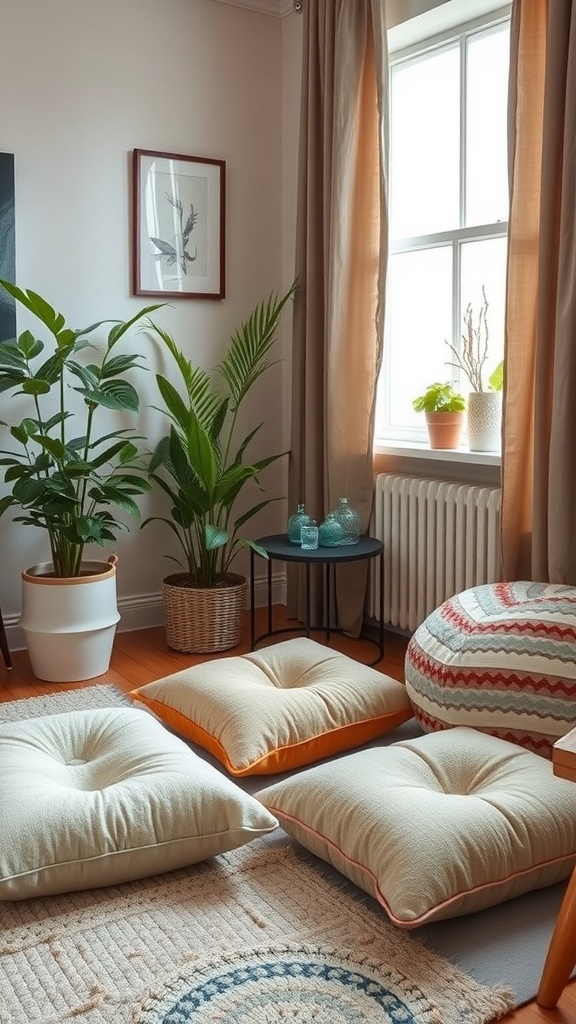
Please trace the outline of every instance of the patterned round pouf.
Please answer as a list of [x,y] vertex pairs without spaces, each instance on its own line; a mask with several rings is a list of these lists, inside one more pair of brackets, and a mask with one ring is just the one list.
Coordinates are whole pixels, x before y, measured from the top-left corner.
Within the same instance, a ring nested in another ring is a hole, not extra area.
[[407,647],[405,662],[406,689],[417,719],[427,732],[458,726],[475,728],[520,745],[550,759],[553,742],[573,728],[576,717],[576,587],[520,581],[483,585],[468,589],[443,602],[416,630]]
[[280,1021],[295,1024],[410,1024],[439,1024],[439,1011],[416,986],[386,965],[372,960],[361,953],[319,946],[288,944],[280,946],[225,953],[200,964],[192,964],[148,996],[134,1015],[134,1024],[180,1024],[185,1021],[218,1024],[276,1024]]

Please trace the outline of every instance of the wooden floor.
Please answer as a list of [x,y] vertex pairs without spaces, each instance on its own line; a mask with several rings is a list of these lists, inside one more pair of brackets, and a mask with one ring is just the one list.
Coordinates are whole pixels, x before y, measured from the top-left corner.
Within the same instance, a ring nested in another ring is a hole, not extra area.
[[[117,634],[110,668],[105,675],[88,681],[65,684],[44,683],[33,676],[26,651],[12,652],[13,669],[8,672],[0,658],[0,701],[9,701],[106,682],[114,684],[126,691],[197,662],[207,660],[206,656],[183,655],[171,650],[166,644],[163,627],[157,627],[144,630]],[[545,1010],[532,1003],[520,1008],[503,1019],[521,1024],[541,1024],[547,1022],[558,1024],[576,1024],[576,982],[572,982],[565,990],[555,1010]],[[377,667],[393,677],[403,681],[406,640],[394,633],[387,633],[385,641],[385,658]],[[356,641],[333,634],[333,645],[344,653],[368,663],[375,655],[374,645],[367,641]],[[249,625],[247,616],[242,643],[227,654],[234,655],[245,653],[249,648]],[[274,608],[274,628],[285,628],[295,625],[285,619],[283,608]],[[265,630],[264,612],[259,610],[256,631],[257,636]],[[291,635],[287,633],[274,639],[287,639]],[[219,654],[210,657],[223,657]]]

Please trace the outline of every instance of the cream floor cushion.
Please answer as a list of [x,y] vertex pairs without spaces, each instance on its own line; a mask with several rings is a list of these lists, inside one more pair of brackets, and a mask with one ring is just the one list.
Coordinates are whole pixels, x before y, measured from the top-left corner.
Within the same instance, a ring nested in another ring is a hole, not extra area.
[[551,762],[514,744],[464,727],[457,728],[347,755],[260,790],[255,794],[291,836],[376,898],[396,925],[408,928],[486,908],[533,889],[545,887],[569,876],[576,861],[576,785],[553,775]]
[[11,900],[116,884],[192,864],[239,846],[277,827],[277,821],[264,807],[192,751],[144,710],[127,707],[71,712],[0,725],[0,899]]
[[293,769],[361,745],[383,735],[414,715],[404,684],[306,637],[298,637],[243,656],[220,658],[185,669],[132,691],[130,697],[143,703],[177,733],[205,748],[234,776],[278,773]]

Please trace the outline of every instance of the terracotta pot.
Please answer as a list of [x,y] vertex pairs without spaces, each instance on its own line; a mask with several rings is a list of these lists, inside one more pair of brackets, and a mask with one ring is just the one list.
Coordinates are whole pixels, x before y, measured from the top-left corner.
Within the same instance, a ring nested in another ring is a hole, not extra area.
[[428,428],[430,449],[453,449],[459,447],[464,419],[464,414],[460,412],[451,413],[447,412],[434,412],[425,414]]

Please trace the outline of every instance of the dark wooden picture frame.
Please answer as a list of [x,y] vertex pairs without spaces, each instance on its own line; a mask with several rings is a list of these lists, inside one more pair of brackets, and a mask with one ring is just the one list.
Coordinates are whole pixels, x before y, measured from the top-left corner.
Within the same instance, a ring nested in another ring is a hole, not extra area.
[[[14,154],[0,153],[0,278],[15,283],[15,197]],[[16,334],[16,316],[15,299],[4,290],[0,288],[0,342],[14,338]]]
[[222,299],[225,295],[225,161],[135,148],[133,155],[133,294],[170,298],[209,298]]

